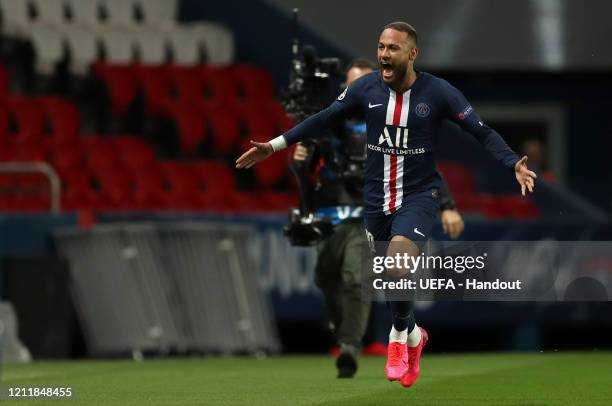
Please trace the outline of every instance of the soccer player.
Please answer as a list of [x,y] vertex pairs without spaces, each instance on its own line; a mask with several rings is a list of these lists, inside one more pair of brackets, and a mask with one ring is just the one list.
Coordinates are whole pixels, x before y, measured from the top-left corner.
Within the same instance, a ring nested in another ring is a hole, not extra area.
[[[370,314],[370,301],[361,297],[362,288],[361,249],[367,243],[362,212],[363,190],[363,178],[360,170],[353,172],[349,179],[344,179],[338,172],[337,162],[347,160],[347,153],[358,161],[365,160],[366,126],[361,117],[353,117],[327,136],[327,143],[323,145],[314,144],[307,147],[298,142],[293,154],[293,170],[297,177],[304,196],[309,196],[308,205],[315,209],[317,216],[329,219],[334,225],[334,233],[319,243],[315,275],[316,284],[321,290],[331,323],[339,344],[339,353],[336,363],[339,378],[351,378],[357,372],[359,352]],[[439,197],[441,220],[445,232],[454,240],[463,232],[464,225],[448,187],[442,178]],[[377,65],[370,60],[359,58],[350,63],[346,72],[346,86],[377,69]]]
[[[461,92],[444,80],[413,68],[418,54],[418,38],[416,30],[406,22],[394,22],[385,26],[379,38],[377,57],[380,70],[364,76],[347,88],[330,106],[300,123],[283,135],[263,143],[251,141],[252,147],[236,160],[236,168],[249,168],[273,153],[308,137],[317,136],[334,123],[358,112],[365,113],[367,126],[367,147],[368,151],[364,190],[364,217],[369,240],[401,243],[402,250],[409,255],[419,255],[421,243],[427,238],[438,211],[437,191],[441,185],[433,157],[433,140],[443,120],[450,119],[471,134],[499,161],[514,172],[522,193],[533,191],[536,174],[528,169],[526,156],[520,158],[508,147],[499,134],[484,123]],[[421,353],[428,339],[427,331],[416,325],[412,310],[412,303],[407,301],[391,301],[392,323],[386,368],[387,378],[392,381],[400,380],[404,387],[411,387],[419,376]],[[387,272],[397,277],[401,276],[397,269],[388,269]],[[396,254],[388,251],[387,256]]]

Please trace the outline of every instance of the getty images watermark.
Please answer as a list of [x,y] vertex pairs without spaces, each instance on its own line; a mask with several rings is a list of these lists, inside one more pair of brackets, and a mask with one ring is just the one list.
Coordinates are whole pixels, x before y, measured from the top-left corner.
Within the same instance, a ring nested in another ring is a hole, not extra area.
[[612,242],[594,241],[564,242],[549,240],[524,242],[497,241],[493,242],[440,242],[430,241],[417,248],[413,243],[400,243],[378,242],[370,247],[364,247],[363,258],[363,292],[367,299],[381,298],[381,291],[385,300],[466,300],[517,301],[608,301],[612,290]]
[[454,278],[402,278],[401,275],[413,274],[418,270],[437,270],[450,271],[460,274],[467,271],[481,271],[485,269],[485,261],[487,253],[477,256],[456,256],[426,255],[422,253],[418,255],[412,255],[405,253],[396,253],[389,256],[385,255],[374,256],[372,270],[376,274],[381,274],[388,270],[392,277],[385,280],[382,276],[373,280],[373,287],[380,290],[391,289],[427,290],[450,289],[455,290],[458,286],[467,289],[485,290],[490,289],[515,289],[520,290],[522,281],[518,279],[510,281],[503,281],[498,278],[493,281],[483,281],[476,278],[466,278],[465,282],[459,281],[455,282]]

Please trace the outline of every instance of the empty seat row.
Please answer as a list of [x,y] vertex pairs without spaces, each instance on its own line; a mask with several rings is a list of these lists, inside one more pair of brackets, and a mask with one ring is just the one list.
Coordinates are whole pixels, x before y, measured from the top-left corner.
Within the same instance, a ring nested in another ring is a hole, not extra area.
[[503,218],[508,217],[528,219],[536,217],[539,211],[536,205],[530,200],[516,196],[485,195],[478,192],[476,186],[476,180],[472,169],[462,164],[454,162],[439,162],[438,167],[449,187],[459,209],[466,212],[474,212],[481,213],[490,218]]
[[[94,172],[86,169],[70,172],[62,176],[62,206],[64,210],[75,210],[90,209],[103,211],[182,210],[229,212],[269,211],[284,210],[297,205],[297,192],[269,192],[245,193],[236,190],[233,174],[229,168],[217,162],[197,161],[192,163],[172,162],[161,162],[156,166],[141,170],[133,169],[126,172],[115,170]],[[49,210],[49,193],[46,179],[40,176],[0,174],[0,210]]]
[[[284,210],[297,204],[297,193],[293,191],[289,193],[245,193],[237,190],[232,170],[224,164],[214,162],[198,161],[189,163],[161,161],[146,167],[139,167],[124,168],[117,165],[103,169],[85,166],[73,169],[61,174],[62,184],[62,205],[65,210],[91,209],[98,210],[192,210],[241,211]],[[30,203],[34,202],[41,211],[48,207],[48,181],[41,175],[14,175],[0,174],[0,208],[5,209],[17,201],[27,199]],[[281,199],[268,198],[271,196],[281,197]]]
[[170,101],[180,101],[186,104],[197,103],[207,100],[228,104],[234,104],[242,100],[272,100],[274,96],[274,88],[272,78],[268,72],[260,68],[249,65],[234,65],[222,68],[217,68],[206,65],[200,65],[192,67],[183,67],[175,65],[122,65],[99,63],[94,66],[94,76],[102,81],[105,85],[110,98],[111,107],[115,114],[123,114],[136,97],[139,90],[143,93],[148,113],[153,114],[158,114],[162,112],[165,105]]
[[[78,211],[83,210],[90,211],[117,212],[140,211],[185,211],[222,213],[277,212],[286,212],[288,208],[298,206],[297,198],[295,193],[278,192],[261,192],[254,194],[250,193],[236,192],[226,194],[223,199],[214,199],[205,194],[200,198],[191,198],[185,199],[180,193],[166,192],[162,198],[151,198],[133,189],[127,184],[102,191],[96,190],[85,194],[66,192],[61,197],[61,208],[65,211]],[[49,193],[44,191],[33,193],[26,193],[21,191],[13,193],[1,193],[0,198],[0,212],[38,212],[49,211],[51,207]]]
[[103,137],[89,135],[71,139],[66,139],[51,137],[46,138],[37,142],[0,142],[0,161],[4,162],[15,161],[44,161],[53,165],[61,174],[87,166],[102,169],[120,167],[144,167],[155,164],[155,155],[151,146],[140,138],[132,135],[118,135],[111,137]]
[[169,105],[166,110],[167,118],[173,122],[180,142],[180,152],[187,155],[195,154],[203,142],[212,149],[213,153],[225,156],[234,155],[240,151],[240,141],[249,139],[264,140],[282,133],[291,128],[292,122],[278,103],[272,102],[249,103],[233,105],[223,105],[189,104],[177,103]]
[[137,24],[144,24],[162,26],[172,25],[176,20],[178,8],[178,0],[0,0],[0,11],[3,17],[3,33],[11,35],[26,34],[28,27],[34,23],[43,23],[57,25],[62,25],[68,23],[78,23],[90,25],[106,24],[131,26]]
[[[151,146],[136,136],[124,135],[105,137],[88,135],[80,137],[76,142],[64,143],[51,138],[36,144],[10,143],[0,144],[0,162],[46,162],[53,166],[62,179],[63,187],[62,197],[67,209],[94,207],[99,210],[174,209],[204,209],[213,207],[217,210],[238,210],[249,198],[237,191],[233,170],[225,164],[207,161],[200,161],[188,163],[157,161]],[[48,196],[48,182],[43,176],[30,174],[22,175],[0,174],[1,199],[5,192],[14,189],[32,196],[34,190],[42,191],[43,195]],[[255,172],[255,179],[259,190],[269,190],[269,187],[289,178],[289,173],[286,169],[287,153],[276,155]],[[265,205],[257,205],[258,210],[280,208],[268,199]],[[247,204],[244,209],[256,209]]]
[[271,199],[269,193],[246,193],[236,190],[233,174],[229,168],[224,165],[210,162],[180,163],[162,162],[157,166],[143,170],[134,170],[123,173],[119,171],[111,171],[94,173],[85,171],[75,172],[65,176],[64,205],[68,208],[80,208],[89,207],[100,210],[209,210],[229,212],[241,211],[284,210],[297,204],[297,193],[273,193],[274,198],[283,196],[283,199]]
[[274,100],[274,88],[270,74],[261,68],[249,65],[234,65],[222,68],[205,65],[190,67],[171,65],[119,65],[100,63],[94,66],[94,75],[104,84],[110,103],[108,107],[114,116],[126,117],[133,111],[132,106],[137,101],[143,101],[145,112],[149,115],[166,118],[173,122],[180,144],[180,152],[187,154],[196,154],[201,143],[209,140],[215,153],[226,154],[235,153],[240,136],[266,138],[285,131],[294,124],[280,104]]
[[37,142],[46,134],[62,140],[73,140],[78,136],[79,128],[79,112],[73,103],[65,98],[53,96],[34,97],[14,96],[0,97],[0,141],[5,141],[9,138],[16,141],[29,142]]
[[36,71],[43,74],[51,74],[58,62],[66,60],[72,73],[80,75],[87,74],[91,65],[98,61],[103,60],[113,63],[126,64],[138,61],[147,64],[159,64],[170,62],[181,65],[192,65],[205,62],[214,65],[225,65],[231,63],[234,57],[233,37],[229,31],[221,25],[210,22],[203,22],[195,25],[178,26],[165,30],[151,28],[125,29],[114,29],[99,27],[91,27],[67,24],[59,27],[38,24],[30,26],[28,33],[36,58]]

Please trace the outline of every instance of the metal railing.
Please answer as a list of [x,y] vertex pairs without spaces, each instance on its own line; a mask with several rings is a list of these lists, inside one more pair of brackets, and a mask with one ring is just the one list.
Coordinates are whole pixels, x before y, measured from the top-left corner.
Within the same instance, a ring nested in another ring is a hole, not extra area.
[[56,245],[60,253],[69,260],[73,295],[89,349],[95,355],[131,353],[137,356],[148,350],[164,354],[169,351],[211,353],[220,354],[278,352],[279,342],[268,298],[259,287],[254,259],[251,250],[254,229],[250,226],[212,222],[188,222],[168,224],[144,223],[125,223],[98,225],[91,229],[67,228],[55,231]]
[[55,170],[49,164],[42,162],[13,162],[9,163],[0,163],[0,173],[40,173],[46,176],[49,181],[50,188],[51,210],[52,213],[59,213],[61,210],[61,181],[59,176]]

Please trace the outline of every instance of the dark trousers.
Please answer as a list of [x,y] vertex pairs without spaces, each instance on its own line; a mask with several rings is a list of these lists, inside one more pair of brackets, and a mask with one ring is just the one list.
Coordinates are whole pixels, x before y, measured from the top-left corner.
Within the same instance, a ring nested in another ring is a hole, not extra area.
[[367,326],[371,303],[366,299],[362,299],[362,289],[361,285],[362,277],[361,263],[363,251],[367,245],[364,222],[358,221],[337,226],[334,234],[319,244],[318,249],[318,258],[315,270],[316,285],[321,289],[330,318],[336,329],[336,334],[340,343],[360,347]]

